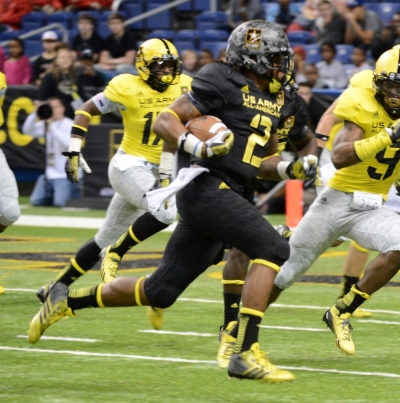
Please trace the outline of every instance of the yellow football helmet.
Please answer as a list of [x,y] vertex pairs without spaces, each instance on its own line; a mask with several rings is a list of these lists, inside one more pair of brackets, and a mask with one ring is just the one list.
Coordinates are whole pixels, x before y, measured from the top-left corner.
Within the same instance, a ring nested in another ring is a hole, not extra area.
[[155,38],[146,41],[140,46],[137,52],[135,64],[140,77],[150,85],[154,89],[161,92],[165,91],[169,85],[179,84],[181,72],[182,69],[181,62],[177,49],[172,43],[164,39]]
[[375,66],[373,82],[376,93],[375,95],[377,100],[381,104],[392,119],[400,119],[400,48],[392,48],[381,55],[377,61]]

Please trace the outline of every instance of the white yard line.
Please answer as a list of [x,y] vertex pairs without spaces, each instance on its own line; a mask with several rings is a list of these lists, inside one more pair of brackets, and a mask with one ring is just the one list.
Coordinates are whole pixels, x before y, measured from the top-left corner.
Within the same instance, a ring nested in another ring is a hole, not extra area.
[[[42,335],[41,340],[50,340],[78,342],[82,342],[91,343],[100,342],[102,341],[97,339],[83,338],[63,337],[45,336],[43,336]],[[28,336],[24,335],[18,335],[15,337],[20,338],[28,339]]]
[[167,331],[159,330],[138,330],[138,332],[143,333],[148,333],[164,335],[176,335],[187,336],[206,337],[216,337],[216,334],[208,333],[187,332],[185,332]]
[[[12,225],[19,226],[49,227],[68,228],[98,229],[103,225],[105,218],[76,217],[58,216],[30,215],[21,215],[19,219]],[[172,232],[175,228],[177,223],[173,223],[172,225],[162,231],[166,232]]]
[[[275,304],[275,303],[270,306],[275,308],[294,309],[300,309],[321,310],[325,310],[330,308],[330,306],[320,306],[302,305],[280,304]],[[221,300],[213,300],[193,298],[178,298],[177,302],[184,302],[207,303],[214,303],[221,304],[224,302]],[[396,315],[400,315],[400,311],[385,310],[371,309],[367,310],[374,313],[383,313]],[[37,289],[13,288],[6,288],[6,291],[11,292],[37,292]],[[397,322],[393,322],[393,324],[397,324]],[[389,324],[391,322],[386,322]]]
[[[174,357],[156,357],[136,355],[124,354],[100,353],[81,351],[59,350],[54,350],[31,348],[21,348],[6,346],[0,346],[0,350],[7,351],[12,351],[31,354],[33,353],[46,354],[52,354],[95,357],[106,358],[117,358],[135,360],[160,361],[164,362],[198,364],[204,364],[216,366],[216,362],[213,360],[202,360],[186,359]],[[395,378],[400,379],[400,374],[391,373],[371,372],[347,371],[332,369],[323,369],[304,367],[280,366],[280,368],[296,371],[304,371],[322,373],[333,373],[349,375],[370,376],[378,377]]]

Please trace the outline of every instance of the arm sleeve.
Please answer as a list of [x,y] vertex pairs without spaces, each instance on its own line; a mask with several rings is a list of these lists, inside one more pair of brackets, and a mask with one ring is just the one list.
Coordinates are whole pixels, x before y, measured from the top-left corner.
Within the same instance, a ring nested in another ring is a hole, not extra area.
[[35,112],[28,115],[28,116],[25,121],[22,128],[22,133],[25,134],[30,135],[36,138],[44,137],[45,131],[45,125],[44,121],[37,121],[37,116]]

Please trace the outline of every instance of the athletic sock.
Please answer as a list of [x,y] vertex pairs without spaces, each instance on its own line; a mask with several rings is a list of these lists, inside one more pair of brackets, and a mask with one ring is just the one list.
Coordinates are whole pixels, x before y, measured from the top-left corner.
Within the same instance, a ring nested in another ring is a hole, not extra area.
[[168,227],[168,224],[162,223],[149,213],[145,213],[135,221],[133,225],[130,226],[127,232],[123,234],[117,242],[111,246],[110,251],[116,253],[122,258],[127,252],[129,250],[136,245],[141,242],[155,234]]
[[233,294],[225,293],[223,294],[224,300],[224,322],[223,329],[225,329],[230,322],[238,320],[239,308],[240,303],[241,299],[241,294]]
[[104,307],[101,298],[101,291],[104,284],[100,284],[93,287],[90,287],[73,290],[70,290],[68,294],[68,305],[73,311],[86,308],[91,308]]
[[361,305],[371,296],[363,292],[355,284],[351,289],[349,293],[348,293],[342,298],[338,299],[335,305],[339,311],[339,315],[346,313],[352,313]]
[[70,261],[58,275],[54,281],[60,282],[68,286],[78,279],[81,276],[95,265],[99,259],[99,254],[101,250],[97,243],[92,239],[80,248],[75,257],[70,260]]
[[351,288],[359,281],[359,277],[355,277],[344,275],[343,277],[342,288],[342,292],[340,296],[337,298],[343,298],[344,296],[345,295],[350,292]]
[[253,343],[258,342],[258,338],[259,330],[262,318],[265,313],[256,310],[245,308],[241,308],[240,314],[239,327],[237,336],[237,340],[235,346],[234,354],[238,354],[244,351],[249,350]]

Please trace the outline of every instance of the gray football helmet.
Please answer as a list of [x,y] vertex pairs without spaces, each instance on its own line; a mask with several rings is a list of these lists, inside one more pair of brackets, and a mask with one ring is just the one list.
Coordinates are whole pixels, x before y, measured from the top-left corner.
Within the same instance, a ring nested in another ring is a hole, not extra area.
[[245,22],[234,29],[228,41],[227,48],[227,61],[237,67],[249,69],[259,75],[267,75],[269,78],[271,70],[277,70],[285,73],[283,80],[271,79],[270,92],[277,92],[284,85],[288,84],[293,79],[293,52],[291,48],[287,37],[285,33],[281,28],[274,24],[263,20],[254,20]]

